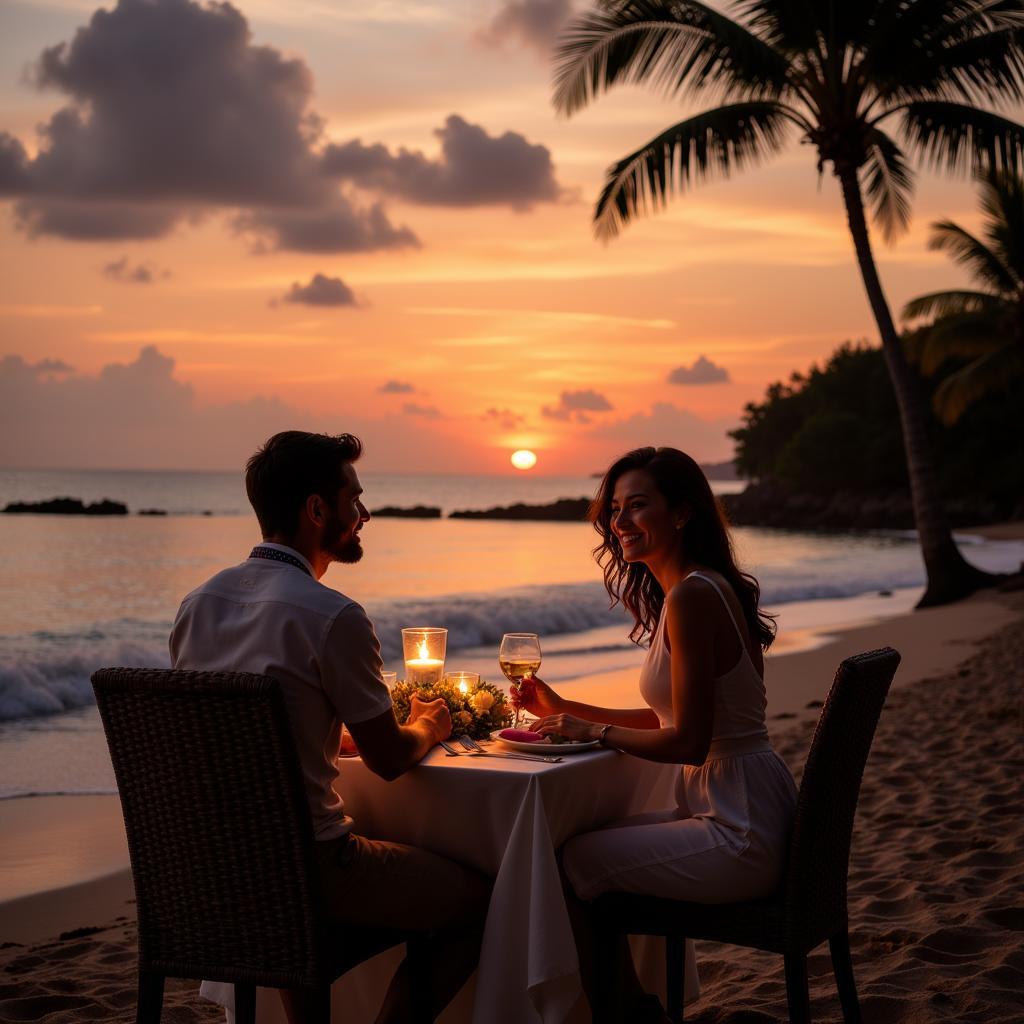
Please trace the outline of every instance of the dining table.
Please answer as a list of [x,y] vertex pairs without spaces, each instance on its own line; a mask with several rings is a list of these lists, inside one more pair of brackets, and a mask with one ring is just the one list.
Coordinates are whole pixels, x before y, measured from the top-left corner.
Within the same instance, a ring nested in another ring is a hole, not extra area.
[[[477,971],[439,1019],[440,1024],[561,1024],[590,1020],[582,990],[579,965],[559,871],[557,851],[571,837],[607,826],[630,815],[672,806],[679,766],[653,763],[608,748],[566,754],[556,763],[461,753],[453,756],[438,746],[416,767],[392,782],[378,777],[357,757],[342,759],[337,787],[360,835],[418,846],[462,863],[494,879]],[[389,980],[405,951],[400,947],[385,952],[349,971],[332,987],[332,1021],[348,1024],[373,1024]],[[633,937],[634,960],[643,985],[664,998],[664,943],[661,939]],[[287,1024],[277,991],[260,989],[257,994],[257,1024]],[[232,986],[204,981],[201,994],[225,1006],[231,1024]],[[691,943],[686,943],[685,966],[687,1001],[699,990]],[[499,742],[485,743],[489,755],[504,752]],[[558,756],[558,746],[547,746],[542,753]]]

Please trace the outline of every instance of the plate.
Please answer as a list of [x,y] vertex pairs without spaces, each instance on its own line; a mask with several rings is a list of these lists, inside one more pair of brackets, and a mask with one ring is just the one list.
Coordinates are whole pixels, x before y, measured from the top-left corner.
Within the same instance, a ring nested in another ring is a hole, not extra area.
[[496,730],[491,733],[491,739],[510,749],[520,752],[548,756],[581,752],[600,748],[600,741],[578,741],[562,743],[523,742],[510,740],[501,738],[499,734],[502,730]]

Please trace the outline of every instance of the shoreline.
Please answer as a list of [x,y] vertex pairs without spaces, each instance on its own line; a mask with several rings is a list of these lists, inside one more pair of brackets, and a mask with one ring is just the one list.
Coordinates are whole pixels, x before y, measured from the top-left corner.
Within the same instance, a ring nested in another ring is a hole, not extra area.
[[[22,795],[0,800],[0,865],[3,871],[0,893],[0,942],[32,942],[77,928],[95,926],[105,900],[112,900],[111,909],[132,896],[127,850],[117,794]],[[776,740],[814,720],[840,660],[852,654],[890,644],[902,652],[903,660],[894,685],[894,692],[955,669],[987,637],[1020,617],[1009,597],[985,590],[957,604],[856,622],[822,622],[818,627],[800,631],[806,635],[766,658],[769,728]],[[566,697],[611,706],[630,706],[636,702],[636,669],[631,667],[595,673],[557,687]]]

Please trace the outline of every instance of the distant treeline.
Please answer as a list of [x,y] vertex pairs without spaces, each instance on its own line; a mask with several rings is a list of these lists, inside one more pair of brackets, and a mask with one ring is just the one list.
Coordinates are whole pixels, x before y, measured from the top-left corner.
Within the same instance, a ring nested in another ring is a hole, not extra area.
[[[731,434],[737,442],[735,461],[740,475],[755,482],[743,495],[729,496],[726,502],[734,522],[754,525],[900,527],[913,525],[909,502],[909,485],[896,404],[882,349],[846,343],[824,365],[769,386],[764,401],[746,405],[742,426]],[[954,525],[968,525],[1024,516],[1024,403],[1018,393],[994,394],[968,408],[955,424],[945,427],[930,412],[930,399],[939,384],[959,366],[953,361],[942,372],[919,381],[929,409],[931,444],[936,457],[939,485]]]

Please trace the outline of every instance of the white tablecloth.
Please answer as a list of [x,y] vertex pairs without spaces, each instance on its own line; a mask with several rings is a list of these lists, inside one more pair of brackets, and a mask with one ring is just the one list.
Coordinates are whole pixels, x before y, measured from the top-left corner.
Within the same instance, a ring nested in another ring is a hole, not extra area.
[[[343,761],[339,789],[361,835],[419,846],[461,862],[495,878],[478,972],[440,1019],[445,1024],[559,1024],[570,1019],[586,1019],[581,993],[578,962],[557,868],[556,849],[569,838],[634,813],[671,806],[678,767],[648,762],[608,750],[572,755],[556,765],[502,759],[449,757],[438,747],[415,769],[391,783],[378,778],[357,759]],[[372,1024],[388,981],[403,951],[393,949],[351,971],[333,987],[333,1019],[351,1024]],[[635,942],[638,971],[649,990],[663,992],[663,942]],[[260,990],[258,1005],[259,1024],[276,1024],[285,1020],[277,993]],[[204,983],[203,994],[229,1007],[231,987]],[[688,944],[687,996],[696,995],[696,970]]]

